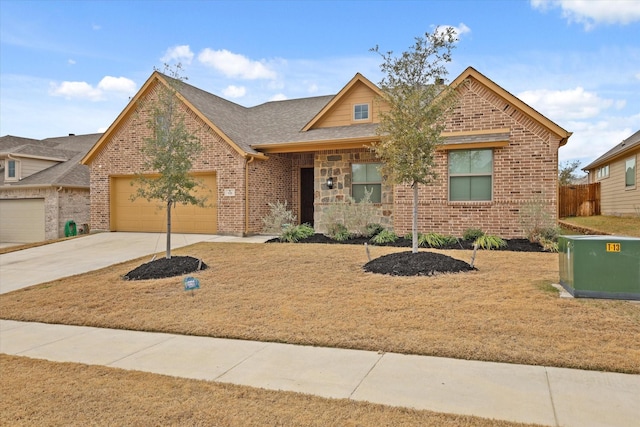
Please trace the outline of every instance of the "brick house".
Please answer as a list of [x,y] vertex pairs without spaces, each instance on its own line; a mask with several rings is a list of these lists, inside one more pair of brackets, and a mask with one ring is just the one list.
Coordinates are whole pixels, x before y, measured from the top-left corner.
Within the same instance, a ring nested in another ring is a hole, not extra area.
[[90,185],[89,168],[78,163],[98,140],[101,134],[88,134],[37,140],[6,135],[0,138],[0,243],[27,243],[59,238],[65,236],[64,232],[66,221],[73,220],[79,226],[90,222]]
[[[178,93],[190,130],[198,136],[205,149],[194,164],[193,173],[204,180],[210,206],[206,208],[177,206],[173,231],[245,235],[261,232],[269,202],[287,201],[300,222],[312,223],[318,232],[326,229],[325,213],[329,206],[351,195],[358,199],[364,188],[373,190],[372,198],[377,209],[377,221],[403,235],[411,229],[411,189],[403,185],[391,185],[383,180],[376,168],[377,160],[368,147],[376,140],[379,87],[357,73],[337,95],[269,102],[250,108],[243,107],[184,83]],[[450,84],[457,89],[460,101],[447,123],[444,143],[437,151],[437,179],[430,186],[420,186],[419,229],[460,236],[466,228],[476,228],[508,238],[524,235],[518,216],[521,207],[532,200],[541,200],[554,216],[557,211],[557,180],[558,148],[566,143],[571,134],[533,109],[470,66]],[[140,148],[147,131],[143,105],[153,98],[156,85],[167,84],[168,77],[155,72],[82,161],[91,169],[91,223],[93,229],[131,231],[163,231],[163,213],[147,202],[130,200],[132,176],[142,168]]]
[[600,182],[600,203],[602,215],[619,216],[640,216],[640,169],[637,165],[640,158],[640,129],[633,134],[612,148],[582,169],[588,172],[588,183]]

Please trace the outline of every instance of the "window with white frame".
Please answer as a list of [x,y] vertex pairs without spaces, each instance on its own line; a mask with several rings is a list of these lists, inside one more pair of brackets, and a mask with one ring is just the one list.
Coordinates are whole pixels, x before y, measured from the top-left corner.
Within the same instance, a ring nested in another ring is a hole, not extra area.
[[356,121],[362,121],[369,120],[369,104],[356,104],[355,106],[354,104],[353,116],[353,120]]
[[627,188],[636,187],[636,157],[634,156],[625,160],[625,187]]
[[481,149],[479,150],[454,150],[449,152],[449,201],[492,201],[493,153],[492,149]]
[[19,176],[19,162],[15,160],[10,159],[6,161],[6,166],[5,179],[8,181],[13,181],[18,180]]
[[359,203],[365,196],[365,192],[370,193],[370,201],[374,203],[381,203],[381,196],[382,178],[379,171],[380,163],[355,163],[351,165],[352,173],[352,197]]
[[607,178],[609,175],[609,165],[606,165],[601,167],[597,170],[596,178],[599,179]]

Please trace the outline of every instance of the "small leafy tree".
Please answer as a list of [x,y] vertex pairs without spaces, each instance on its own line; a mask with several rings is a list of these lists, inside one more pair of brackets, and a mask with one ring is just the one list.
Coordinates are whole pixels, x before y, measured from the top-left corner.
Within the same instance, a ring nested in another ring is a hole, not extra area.
[[156,98],[148,104],[141,104],[141,110],[147,113],[148,118],[146,124],[152,135],[144,139],[144,144],[141,150],[144,158],[143,171],[151,171],[160,175],[156,177],[138,173],[132,184],[139,185],[132,199],[143,198],[149,201],[156,200],[162,203],[166,208],[167,225],[166,258],[171,259],[171,210],[177,203],[204,206],[207,198],[195,196],[194,191],[200,182],[188,173],[192,170],[193,160],[203,149],[198,137],[189,131],[185,122],[185,115],[181,109],[181,102],[177,95],[180,84],[187,79],[180,76],[181,67],[179,63],[172,69],[165,64],[166,85],[161,81],[156,87]]
[[381,173],[393,184],[409,184],[413,190],[413,206],[412,239],[413,253],[418,253],[418,232],[417,228],[418,208],[418,184],[429,184],[436,176],[434,169],[434,153],[437,145],[441,143],[441,133],[445,126],[446,113],[453,107],[454,90],[442,83],[448,73],[445,64],[451,61],[451,51],[456,40],[453,28],[449,27],[443,30],[437,28],[431,33],[427,32],[423,37],[416,37],[414,46],[397,57],[391,52],[382,53],[377,46],[371,50],[381,56],[383,61],[380,67],[384,76],[379,84],[382,94],[381,103],[389,108],[380,112],[380,122],[377,130],[380,140],[373,145],[373,150],[382,161]]
[[562,163],[559,165],[558,174],[559,186],[565,186],[573,184],[577,181],[578,177],[576,174],[576,170],[580,167],[580,161],[576,160]]

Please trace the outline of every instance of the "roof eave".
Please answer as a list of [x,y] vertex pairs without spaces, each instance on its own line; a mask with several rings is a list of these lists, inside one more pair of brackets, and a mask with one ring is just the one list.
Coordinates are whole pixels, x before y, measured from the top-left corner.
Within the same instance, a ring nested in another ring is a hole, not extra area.
[[368,136],[364,137],[343,138],[309,141],[301,141],[270,144],[259,144],[253,145],[251,147],[264,153],[281,153],[308,152],[333,149],[343,149],[364,148],[380,139],[376,136]]

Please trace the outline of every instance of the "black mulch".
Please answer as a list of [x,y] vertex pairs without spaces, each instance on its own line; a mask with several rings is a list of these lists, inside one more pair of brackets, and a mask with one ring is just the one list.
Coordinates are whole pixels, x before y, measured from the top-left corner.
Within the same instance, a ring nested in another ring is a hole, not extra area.
[[140,280],[157,279],[178,276],[194,272],[200,270],[204,270],[208,268],[206,264],[195,258],[187,256],[173,256],[169,259],[163,257],[142,265],[127,273],[123,278],[126,280]]
[[424,251],[416,253],[409,252],[404,252],[394,253],[377,258],[364,265],[363,269],[368,272],[398,276],[431,276],[443,273],[455,273],[476,270],[465,262],[442,254]]
[[[374,246],[405,247],[412,248],[412,239],[400,238],[395,242],[377,245],[373,243],[367,238],[361,237],[349,239],[345,241],[336,241],[322,234],[314,234],[313,236],[299,241],[298,243],[315,243],[338,244],[345,244],[364,245],[364,243]],[[508,245],[504,248],[496,249],[491,250],[498,250],[522,252],[544,252],[542,246],[537,243],[533,243],[526,239],[505,239]],[[457,242],[436,249],[453,250],[459,249],[468,250],[473,250],[473,241],[466,241],[461,239]],[[268,241],[267,243],[281,243],[277,237]]]
[[[429,276],[442,273],[456,273],[474,270],[468,263],[445,255],[421,249],[416,255],[412,251],[396,253],[380,257],[369,262],[363,267],[365,271],[398,276]],[[353,238],[342,242],[334,240],[322,234],[316,234],[308,238],[299,241],[298,243],[352,244],[359,245],[366,243],[373,246],[412,247],[411,239],[400,238],[395,242],[378,245],[373,243],[367,238]],[[492,250],[526,252],[544,252],[542,246],[524,239],[506,239],[507,247]],[[439,249],[454,250],[458,249],[467,250],[473,250],[473,241],[466,241],[461,239],[454,243],[437,248]],[[275,238],[268,241],[268,243],[280,243],[279,239]]]

